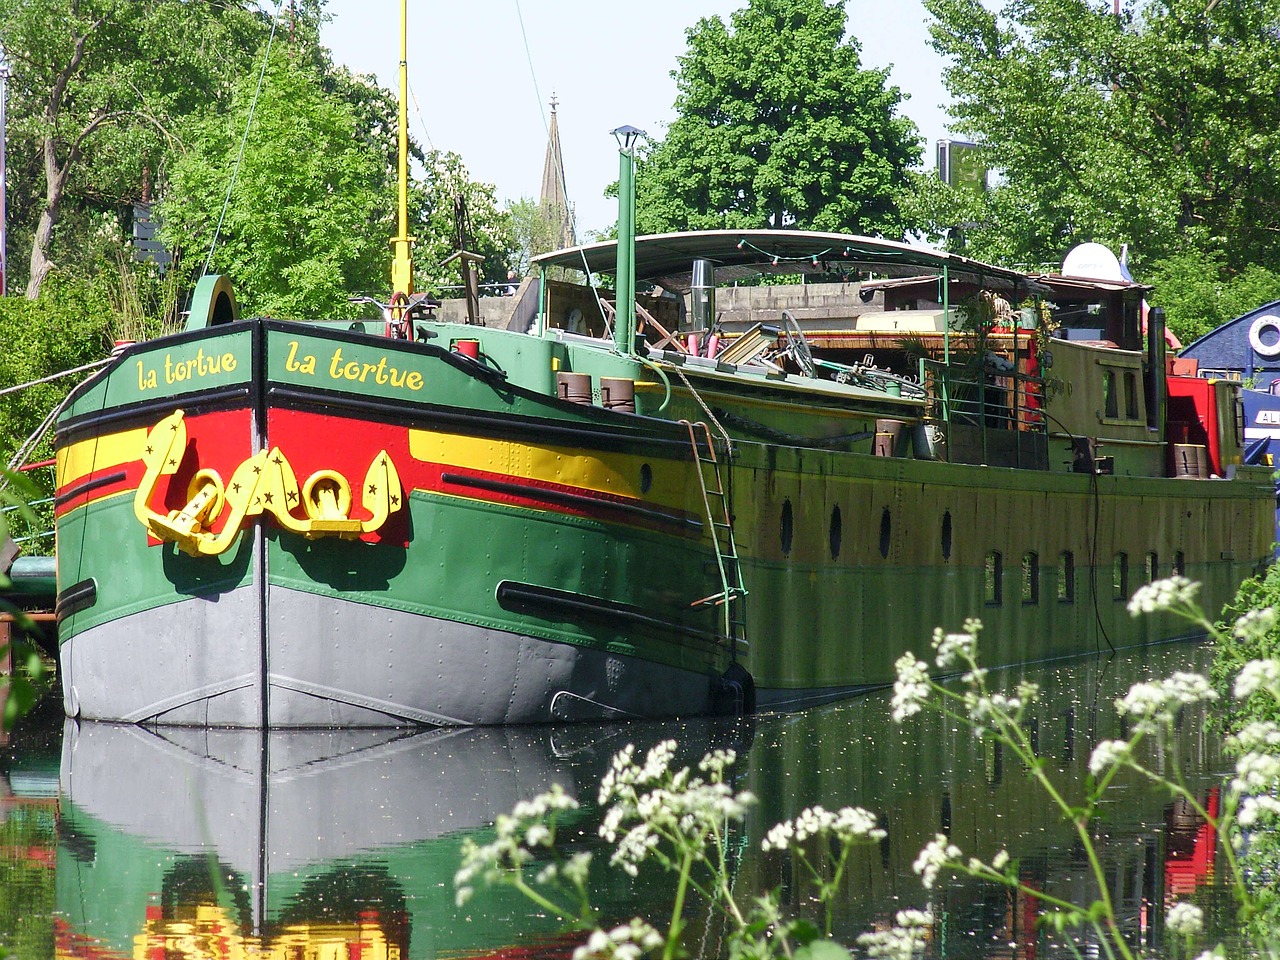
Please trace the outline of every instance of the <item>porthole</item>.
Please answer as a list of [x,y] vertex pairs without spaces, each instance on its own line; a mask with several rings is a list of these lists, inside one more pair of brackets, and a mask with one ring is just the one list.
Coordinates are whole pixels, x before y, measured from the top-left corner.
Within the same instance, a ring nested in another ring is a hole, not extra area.
[[887,559],[890,553],[891,541],[891,516],[889,508],[885,507],[882,512],[880,527],[880,538],[879,547],[882,558]]
[[945,511],[942,519],[941,540],[942,555],[944,560],[949,560],[952,552],[952,518],[949,511]]
[[780,523],[780,541],[781,549],[784,555],[790,555],[793,539],[793,508],[790,500],[786,499],[782,507]]
[[842,542],[842,518],[839,506],[835,505],[832,509],[829,524],[829,542],[831,559],[835,560],[839,558]]
[[640,490],[642,494],[647,494],[652,487],[653,477],[652,467],[647,463],[643,463],[640,468]]

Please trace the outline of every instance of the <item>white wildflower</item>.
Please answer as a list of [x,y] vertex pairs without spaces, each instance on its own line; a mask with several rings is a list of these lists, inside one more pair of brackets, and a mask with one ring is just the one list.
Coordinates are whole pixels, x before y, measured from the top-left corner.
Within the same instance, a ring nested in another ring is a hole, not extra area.
[[1176,575],[1141,586],[1133,595],[1128,605],[1129,612],[1134,616],[1172,609],[1174,606],[1185,608],[1193,604],[1199,589],[1199,584],[1179,575]]
[[1236,776],[1231,783],[1232,789],[1241,794],[1254,794],[1270,792],[1280,777],[1280,756],[1251,752],[1240,757],[1236,764]]
[[858,937],[858,944],[865,949],[868,957],[892,960],[910,960],[914,955],[923,951],[927,942],[927,937],[933,922],[932,914],[917,910],[905,910],[897,912],[895,925],[887,930],[864,933]]
[[471,837],[464,840],[462,850],[462,865],[455,875],[456,901],[460,907],[473,895],[476,882],[492,884],[521,869],[533,859],[532,848],[554,846],[554,822],[559,813],[576,809],[579,805],[558,783],[546,792],[516,804],[511,814],[498,815],[494,825],[494,839],[488,844],[478,844]]
[[1234,735],[1228,738],[1228,745],[1237,750],[1244,752],[1253,751],[1264,752],[1273,751],[1280,746],[1280,725],[1272,721],[1254,721],[1245,725]]
[[787,849],[794,835],[794,827],[791,821],[775,824],[768,832],[761,845],[763,851]]
[[1165,920],[1166,929],[1176,936],[1192,937],[1203,931],[1203,911],[1197,906],[1186,901],[1176,903],[1168,910]]
[[1269,795],[1245,797],[1238,810],[1237,821],[1240,827],[1247,829],[1253,827],[1261,818],[1272,819],[1280,817],[1280,799]]
[[804,809],[795,819],[780,823],[771,828],[762,842],[762,850],[785,849],[793,842],[802,843],[812,837],[820,835],[833,835],[839,840],[847,844],[859,839],[881,840],[887,833],[878,827],[876,815],[860,807],[845,807],[836,812],[828,811],[820,805]]
[[600,789],[600,804],[608,805],[598,833],[615,846],[610,861],[632,876],[638,875],[638,866],[667,839],[702,850],[709,835],[727,820],[742,820],[749,805],[756,799],[748,792],[735,793],[724,781],[725,772],[737,757],[732,751],[714,751],[705,756],[697,767],[707,775],[705,779],[694,774],[688,767],[672,770],[677,745],[672,739],[651,748],[642,764],[637,763],[634,747],[628,746],[615,755]]
[[928,682],[928,665],[909,652],[902,655],[895,663],[897,678],[891,703],[893,721],[900,724],[909,717],[920,712],[929,695],[930,689]]
[[1194,960],[1225,960],[1225,956],[1221,951],[1220,947],[1216,946],[1214,948],[1205,951],[1198,955]]
[[573,954],[573,960],[635,960],[658,949],[663,943],[661,935],[652,927],[637,918],[631,920],[629,924],[616,927],[608,932],[598,929],[592,932],[586,943],[576,949]]
[[1116,701],[1117,712],[1122,715],[1128,715],[1137,721],[1138,729],[1150,731],[1156,722],[1171,723],[1177,710],[1182,706],[1215,699],[1217,695],[1205,677],[1199,674],[1186,672],[1176,672],[1164,680],[1136,683],[1125,696]]
[[1089,766],[1090,772],[1096,777],[1100,777],[1102,773],[1121,762],[1129,756],[1131,746],[1128,741],[1120,740],[1107,740],[1100,743],[1095,747],[1090,757]]
[[1009,862],[1010,858],[1007,850],[1001,849],[994,857],[991,865],[994,870],[1002,873]]
[[944,834],[939,833],[922,850],[913,864],[912,870],[921,876],[923,886],[927,889],[932,887],[936,881],[939,871],[950,862],[957,862],[962,854],[960,849],[950,842]]
[[1264,659],[1247,662],[1237,676],[1234,687],[1234,694],[1237,699],[1246,699],[1258,690],[1265,688],[1271,690],[1274,695],[1280,692],[1280,659]]
[[1260,609],[1247,611],[1234,622],[1233,629],[1233,634],[1236,639],[1245,642],[1257,642],[1265,639],[1275,627],[1277,622],[1277,612],[1272,606]]
[[972,663],[976,656],[977,636],[976,632],[946,633],[940,628],[936,628],[933,635],[932,646],[936,653],[936,665],[941,668],[949,668],[956,665],[958,661]]

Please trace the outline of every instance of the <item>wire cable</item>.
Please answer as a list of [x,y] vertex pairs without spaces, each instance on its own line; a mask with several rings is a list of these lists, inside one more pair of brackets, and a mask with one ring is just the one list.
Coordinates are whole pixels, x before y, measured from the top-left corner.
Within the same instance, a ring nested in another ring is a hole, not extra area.
[[208,276],[212,259],[218,243],[245,151],[248,137],[265,78],[265,74],[279,23],[283,10],[284,0],[278,0],[276,13],[272,20],[272,24],[250,108],[227,190],[224,201],[201,275]]

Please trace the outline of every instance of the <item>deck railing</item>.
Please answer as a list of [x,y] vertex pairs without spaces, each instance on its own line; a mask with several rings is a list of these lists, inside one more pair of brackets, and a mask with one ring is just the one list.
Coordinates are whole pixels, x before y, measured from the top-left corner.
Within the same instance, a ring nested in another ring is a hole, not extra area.
[[920,377],[930,400],[930,418],[944,424],[959,423],[996,429],[1043,433],[1047,431],[1046,418],[1042,410],[1045,394],[1045,381],[1043,377],[1018,372],[1010,366],[1008,370],[977,369],[973,364],[949,364],[923,357],[920,361]]

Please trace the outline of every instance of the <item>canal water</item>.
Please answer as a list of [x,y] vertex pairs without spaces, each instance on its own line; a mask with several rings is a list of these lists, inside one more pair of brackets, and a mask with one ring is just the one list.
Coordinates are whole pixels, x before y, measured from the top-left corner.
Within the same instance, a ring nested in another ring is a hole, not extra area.
[[[883,928],[900,908],[929,909],[935,917],[927,957],[1026,958],[1074,955],[1036,923],[1042,902],[972,879],[945,879],[926,891],[911,868],[921,846],[942,831],[968,855],[990,857],[1002,846],[1011,851],[1025,886],[1065,899],[1091,900],[1090,874],[1080,845],[1021,767],[953,722],[931,712],[896,727],[886,690],[802,712],[759,716],[748,722],[684,722],[478,730],[283,732],[164,730],[67,722],[47,711],[23,723],[0,754],[0,945],[22,958],[322,957],[327,958],[568,957],[581,941],[510,888],[482,889],[463,907],[456,906],[453,879],[464,837],[488,843],[496,816],[557,783],[583,804],[563,838],[566,852],[595,851],[591,885],[607,926],[641,915],[664,922],[672,909],[672,881],[644,872],[637,880],[602,868],[609,852],[598,836],[597,786],[614,753],[629,742],[641,749],[674,737],[688,763],[715,746],[740,752],[733,783],[760,798],[743,827],[730,836],[734,892],[741,902],[778,888],[785,910],[806,913],[814,907],[793,853],[760,850],[767,828],[811,805],[860,805],[877,813],[889,835],[855,855],[840,890],[834,933],[851,945],[859,932]],[[1132,779],[1117,783],[1093,832],[1121,916],[1136,946],[1167,956],[1163,914],[1174,899],[1192,899],[1229,924],[1232,913],[1209,829],[1161,790]],[[1094,743],[1121,735],[1112,702],[1135,682],[1190,668],[1207,672],[1212,652],[1200,645],[1174,644],[993,674],[1010,690],[1024,678],[1042,684],[1043,695],[1028,724],[1053,777],[1077,796]],[[1201,712],[1185,711],[1177,745],[1151,760],[1164,771],[1180,767],[1204,803],[1225,785],[1230,764]],[[687,941],[695,956],[723,956],[722,929],[692,903]]]

